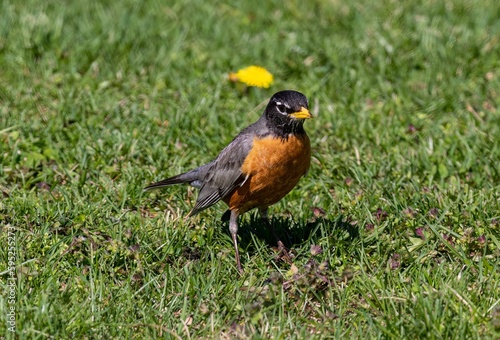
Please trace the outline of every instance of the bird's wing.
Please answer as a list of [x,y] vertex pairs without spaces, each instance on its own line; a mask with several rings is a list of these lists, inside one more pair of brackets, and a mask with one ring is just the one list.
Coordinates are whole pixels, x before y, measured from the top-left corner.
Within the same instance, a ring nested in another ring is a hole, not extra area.
[[188,216],[192,216],[209,207],[216,203],[227,195],[246,180],[246,175],[242,173],[241,168],[242,164],[252,148],[253,140],[255,134],[250,129],[246,129],[241,133],[225,148],[221,152],[215,160],[208,164],[208,169],[206,174],[202,181],[202,183],[196,204]]

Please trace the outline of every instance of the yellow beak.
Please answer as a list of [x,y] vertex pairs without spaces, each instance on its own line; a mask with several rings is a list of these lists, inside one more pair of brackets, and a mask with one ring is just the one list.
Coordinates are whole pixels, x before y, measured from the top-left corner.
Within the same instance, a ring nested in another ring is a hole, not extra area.
[[291,117],[298,119],[304,119],[313,118],[313,117],[309,111],[309,110],[303,107],[301,107],[301,110],[297,112],[290,114]]

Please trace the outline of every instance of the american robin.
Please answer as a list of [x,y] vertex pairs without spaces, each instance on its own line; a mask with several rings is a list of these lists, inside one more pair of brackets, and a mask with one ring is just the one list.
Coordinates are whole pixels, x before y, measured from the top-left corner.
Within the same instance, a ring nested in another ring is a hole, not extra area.
[[303,127],[304,120],[313,117],[309,111],[307,98],[301,93],[289,90],[279,92],[273,95],[260,119],[241,131],[220,153],[214,160],[193,170],[163,180],[147,186],[146,190],[182,183],[187,183],[200,189],[196,204],[187,217],[192,216],[222,200],[228,205],[230,214],[229,221],[229,228],[234,246],[238,271],[242,272],[237,242],[238,216],[254,208],[258,208],[262,218],[267,221],[268,207],[276,203],[294,188],[301,177],[306,174],[310,166],[311,154],[310,141]]

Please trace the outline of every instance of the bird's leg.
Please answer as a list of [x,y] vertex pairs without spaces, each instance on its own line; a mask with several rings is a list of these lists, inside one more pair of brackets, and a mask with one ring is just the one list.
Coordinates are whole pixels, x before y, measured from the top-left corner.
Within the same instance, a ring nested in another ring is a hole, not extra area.
[[238,221],[238,213],[235,211],[231,211],[229,223],[229,228],[233,242],[235,250],[236,263],[238,271],[241,274],[243,271],[241,266],[239,253],[237,241]]
[[273,224],[269,222],[268,211],[268,207],[262,207],[258,209],[261,217],[261,219],[266,225],[270,226],[272,234],[273,234],[277,241],[277,244],[279,253],[279,257],[288,263],[292,263],[291,258],[286,248],[283,243],[278,236],[275,229]]
[[259,212],[261,219],[263,222],[268,224],[269,222],[268,211],[268,207],[261,207],[260,209],[259,207]]

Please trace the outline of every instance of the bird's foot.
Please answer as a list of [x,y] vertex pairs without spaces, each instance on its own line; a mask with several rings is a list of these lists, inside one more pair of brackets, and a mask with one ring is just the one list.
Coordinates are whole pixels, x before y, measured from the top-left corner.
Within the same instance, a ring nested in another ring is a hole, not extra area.
[[288,264],[292,264],[292,260],[294,256],[294,254],[286,248],[281,240],[277,240],[277,254],[276,259],[284,262]]

